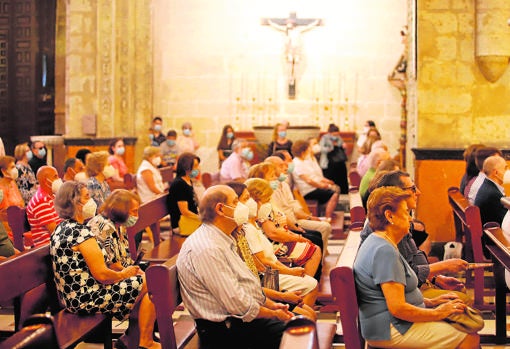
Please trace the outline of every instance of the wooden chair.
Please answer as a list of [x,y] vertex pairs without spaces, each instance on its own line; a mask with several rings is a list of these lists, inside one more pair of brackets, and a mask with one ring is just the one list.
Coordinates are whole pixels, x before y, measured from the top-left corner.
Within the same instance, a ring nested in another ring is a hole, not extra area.
[[[482,237],[483,231],[479,208],[470,204],[467,198],[465,198],[457,187],[452,187],[448,189],[448,196],[454,220],[456,236],[456,241],[464,243],[464,257],[468,262],[477,263],[484,263],[491,262],[484,255],[482,244]],[[485,278],[484,273],[491,270],[480,268],[476,268],[471,271],[466,271],[466,284],[474,286],[474,307],[481,310],[485,309],[494,310],[494,304],[487,304],[484,300],[484,296],[494,296],[492,281]],[[486,288],[486,280],[488,284]]]
[[26,245],[30,246],[33,244],[31,240],[31,236],[30,232],[31,228],[28,221],[25,207],[11,206],[7,208],[7,219],[10,227],[11,227],[13,235],[13,243],[14,247],[20,251],[23,251],[25,248],[25,242],[27,242]]

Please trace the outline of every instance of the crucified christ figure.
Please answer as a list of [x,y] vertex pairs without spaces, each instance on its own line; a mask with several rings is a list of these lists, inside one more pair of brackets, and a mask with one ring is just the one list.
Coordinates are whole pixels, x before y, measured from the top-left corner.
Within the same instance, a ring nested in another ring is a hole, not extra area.
[[288,65],[289,77],[289,98],[295,98],[296,65],[300,62],[302,42],[301,41],[301,34],[323,24],[321,19],[311,19],[297,18],[295,12],[291,12],[288,18],[270,18],[262,19],[262,25],[268,25],[277,30],[286,34],[285,53],[285,58]]

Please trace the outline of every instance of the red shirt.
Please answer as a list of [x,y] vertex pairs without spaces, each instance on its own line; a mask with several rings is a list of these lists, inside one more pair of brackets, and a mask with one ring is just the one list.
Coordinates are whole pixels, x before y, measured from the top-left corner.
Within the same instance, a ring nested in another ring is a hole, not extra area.
[[54,207],[53,196],[44,192],[39,188],[28,204],[26,212],[27,212],[27,217],[31,227],[32,239],[36,247],[49,242],[50,238],[50,233],[46,227],[47,224],[54,222],[58,225],[62,220],[56,212]]

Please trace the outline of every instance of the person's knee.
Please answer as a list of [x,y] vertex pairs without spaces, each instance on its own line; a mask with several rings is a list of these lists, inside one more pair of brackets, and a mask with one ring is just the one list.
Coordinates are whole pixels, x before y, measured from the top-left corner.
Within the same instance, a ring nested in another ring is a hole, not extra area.
[[464,341],[462,341],[458,347],[458,349],[476,349],[480,348],[480,339],[479,334],[475,333],[473,334],[469,334],[465,337]]

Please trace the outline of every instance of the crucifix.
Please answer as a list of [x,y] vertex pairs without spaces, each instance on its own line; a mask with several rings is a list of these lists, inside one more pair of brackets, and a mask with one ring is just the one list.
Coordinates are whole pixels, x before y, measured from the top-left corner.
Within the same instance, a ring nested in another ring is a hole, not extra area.
[[268,25],[277,30],[286,34],[285,53],[285,59],[288,66],[288,95],[289,99],[295,99],[296,87],[296,71],[301,55],[301,34],[323,24],[322,19],[302,18],[297,18],[296,13],[291,11],[288,18],[264,18],[260,21],[262,25]]

